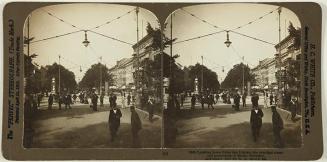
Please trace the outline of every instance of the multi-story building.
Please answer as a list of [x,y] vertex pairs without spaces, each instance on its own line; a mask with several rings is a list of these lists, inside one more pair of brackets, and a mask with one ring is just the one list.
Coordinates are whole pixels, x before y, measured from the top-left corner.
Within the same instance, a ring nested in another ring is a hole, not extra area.
[[134,85],[134,81],[133,74],[134,70],[133,63],[134,59],[132,58],[124,58],[118,61],[117,61],[116,65],[110,69],[109,70],[113,77],[113,85],[117,87],[119,89],[132,88]]
[[295,41],[299,41],[301,39],[294,36],[289,35],[285,38],[281,41],[281,42],[276,45],[275,44],[276,52],[276,59],[280,50],[281,56],[281,65],[280,70],[278,67],[277,71],[281,70],[279,74],[283,86],[282,89],[283,91],[287,91],[290,87],[297,87],[297,85],[295,84],[289,85],[288,80],[287,78],[294,77],[296,77],[296,80],[299,81],[299,75],[298,77],[294,76],[291,76],[291,71],[295,70],[299,70],[299,67],[298,69],[294,69],[290,71],[289,67],[294,65],[290,65],[292,61],[293,63],[300,60],[301,56],[301,48],[299,48],[299,43]]
[[251,70],[252,72],[255,76],[256,81],[256,85],[259,86],[260,89],[264,89],[273,88],[276,84],[276,79],[275,74],[276,70],[275,63],[275,59],[273,58],[267,58],[258,62],[260,64]]
[[[139,78],[136,77],[138,69],[140,73],[138,73],[140,79],[141,78],[145,77],[140,75],[142,74],[147,74],[145,73],[141,73],[142,69],[146,66],[144,62],[143,61],[147,59],[152,60],[154,60],[155,55],[160,53],[160,50],[153,50],[153,48],[149,45],[151,45],[153,41],[153,37],[149,34],[144,37],[137,43],[132,46],[133,50],[133,55],[132,53],[131,58],[124,58],[118,61],[117,61],[116,65],[109,70],[109,71],[113,76],[114,84],[118,89],[133,88],[131,89],[137,88],[135,84],[136,84],[135,80]],[[141,87],[144,84],[140,84]],[[138,56],[136,55],[139,54]]]

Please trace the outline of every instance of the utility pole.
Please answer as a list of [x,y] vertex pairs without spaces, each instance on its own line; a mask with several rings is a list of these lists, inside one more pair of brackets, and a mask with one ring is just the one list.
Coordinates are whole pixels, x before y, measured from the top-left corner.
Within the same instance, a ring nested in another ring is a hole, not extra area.
[[59,99],[61,95],[61,88],[60,87],[61,83],[60,85],[61,79],[61,70],[60,65],[61,67],[60,62],[61,57],[59,54],[59,64],[58,69],[59,67],[58,72],[59,76],[58,77],[58,89]]
[[[139,19],[138,15],[139,17],[138,13],[139,15],[139,7],[136,7],[136,11],[135,9],[136,15],[136,28],[137,36],[136,51],[136,59],[137,63],[136,67],[137,65],[136,70],[136,82],[135,86],[136,92],[137,94],[140,86],[139,87],[139,83],[140,79],[139,74],[140,76],[139,71],[140,64],[139,61],[139,23],[138,25],[139,21],[138,19]],[[138,104],[134,105],[137,106],[137,105]],[[137,96],[139,96],[138,94]]]
[[30,16],[28,16],[27,23],[27,55],[30,56]]
[[[173,43],[171,40],[170,49],[170,59],[169,63],[170,73],[170,78],[169,83],[170,89],[169,87],[170,93],[172,93],[172,86],[170,85],[173,85],[173,76],[172,72],[173,73],[172,69],[173,55]],[[173,14],[171,14],[170,21],[170,38],[172,41],[173,37]]]
[[282,89],[281,73],[282,75],[281,67],[282,69],[281,60],[281,43],[280,45],[281,41],[281,23],[280,21],[282,8],[280,6],[278,9],[278,16],[279,24],[279,28],[278,32],[279,32],[278,54],[276,62],[276,64],[278,71],[277,75],[278,77],[278,100],[279,100],[278,104],[280,105],[282,100],[281,101],[282,96],[281,87]]
[[201,56],[202,61],[202,65],[201,72],[202,70],[201,75],[201,91],[203,95],[204,90],[203,89],[204,80],[202,79],[204,79],[203,75],[204,77],[203,72],[203,56]]
[[99,90],[99,95],[101,95],[102,91],[102,56],[100,56],[100,82],[99,87],[100,85]]
[[244,65],[245,67],[244,60],[244,55],[242,58],[242,92],[241,90],[243,96],[244,93]]

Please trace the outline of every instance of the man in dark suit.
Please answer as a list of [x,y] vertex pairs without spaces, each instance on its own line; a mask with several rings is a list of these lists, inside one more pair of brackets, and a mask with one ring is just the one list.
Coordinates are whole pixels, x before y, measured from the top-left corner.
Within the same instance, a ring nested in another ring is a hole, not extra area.
[[253,139],[256,143],[258,136],[259,138],[260,131],[262,124],[262,118],[264,115],[261,109],[259,109],[256,105],[251,111],[250,122],[252,131]]
[[142,124],[139,116],[135,110],[135,107],[133,106],[130,107],[131,113],[131,127],[132,135],[133,147],[140,147],[140,142],[139,138],[138,133],[142,128]]
[[281,131],[284,127],[283,121],[279,113],[277,112],[275,104],[274,106],[271,106],[272,114],[273,112],[272,117],[273,132],[275,141],[275,146],[279,148],[283,147],[283,143],[280,133]]
[[251,98],[252,106],[254,107],[258,107],[259,96],[255,93],[254,92]]
[[118,110],[117,107],[114,107],[114,108],[110,110],[109,117],[109,125],[111,136],[111,141],[113,142],[115,138],[120,125],[120,119],[122,116],[122,114],[119,108]]

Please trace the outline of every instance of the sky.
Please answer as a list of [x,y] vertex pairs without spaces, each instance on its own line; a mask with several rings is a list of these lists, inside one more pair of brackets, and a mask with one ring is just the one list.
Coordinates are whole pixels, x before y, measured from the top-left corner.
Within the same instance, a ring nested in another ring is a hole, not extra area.
[[[91,65],[99,62],[102,55],[102,63],[111,68],[119,59],[132,57],[133,51],[132,46],[89,32],[87,33],[88,40],[92,43],[86,48],[82,43],[84,40],[84,31],[57,38],[39,42],[31,43],[30,48],[30,54],[35,53],[38,55],[35,61],[38,65],[45,66],[59,61],[59,54],[61,58],[60,64],[74,72],[77,82],[81,80],[85,72]],[[136,8],[133,6],[111,5],[105,4],[84,4],[74,4],[54,5],[41,8],[35,10],[31,13],[30,22],[30,37],[35,37],[33,41],[66,33],[78,30],[70,25],[59,20],[49,15],[46,11],[59,18],[82,29],[88,29],[104,23],[120,16]],[[94,31],[134,44],[137,42],[136,21],[136,13],[134,11],[117,20],[94,30]],[[146,35],[146,26],[148,22],[155,28],[158,27],[157,19],[152,13],[144,9],[140,8],[139,17],[139,39]],[[25,22],[25,36],[27,30]],[[82,72],[79,71],[81,66]]]
[[[49,40],[32,43],[30,46],[30,53],[35,53],[39,56],[34,60],[38,65],[45,66],[59,61],[58,56],[61,55],[61,64],[70,70],[74,72],[77,81],[81,80],[85,72],[91,65],[99,62],[102,55],[102,63],[111,68],[119,59],[131,57],[133,52],[131,45],[112,40],[105,37],[88,32],[88,40],[92,43],[86,48],[82,43],[84,40],[84,32],[79,32],[73,34]],[[241,62],[244,55],[245,60],[244,62],[252,68],[258,64],[259,60],[269,57],[273,57],[276,51],[273,45],[264,43],[235,34],[230,32],[231,47],[227,48],[224,43],[226,40],[226,31],[218,34],[186,42],[173,45],[173,53],[181,55],[176,61],[184,66],[194,65],[198,62],[201,63],[201,56],[203,56],[203,64],[217,73],[219,81],[223,80],[229,70],[233,65]],[[34,41],[78,30],[70,25],[71,23],[81,29],[88,29],[104,23],[120,16],[135,8],[134,6],[85,3],[53,5],[34,10],[31,14],[30,21],[30,37],[35,37]],[[260,4],[238,3],[226,4],[197,5],[183,8],[185,10],[210,23],[227,30],[232,29],[256,19],[277,8],[279,6]],[[217,29],[195,18],[181,10],[176,10],[173,15],[173,37],[179,41],[198,36],[222,30]],[[137,42],[136,29],[136,13],[134,11],[119,19],[94,30],[95,31],[133,44]],[[276,11],[259,20],[243,27],[235,31],[273,43],[278,43],[278,13]],[[157,19],[152,13],[144,9],[140,8],[139,19],[140,39],[146,35],[146,24],[149,22],[154,28],[158,27]],[[300,27],[300,23],[296,15],[286,8],[282,8],[281,19],[281,35],[283,39],[287,34],[287,28],[290,20],[295,27]],[[167,27],[165,31],[166,36],[170,37],[170,18],[167,18]],[[49,15],[45,12],[51,12],[55,17]],[[66,22],[62,22],[56,18],[60,18]],[[164,51],[169,53],[169,47]],[[26,33],[26,23],[24,32]],[[81,66],[82,72],[79,71]]]
[[[258,65],[259,61],[269,57],[274,57],[276,50],[273,45],[254,40],[240,35],[229,32],[229,38],[232,43],[228,49],[224,43],[226,40],[226,31],[218,34],[186,42],[173,45],[173,54],[179,54],[180,56],[176,61],[184,66],[193,65],[197,63],[201,63],[201,56],[203,56],[203,64],[218,74],[219,81],[223,80],[231,68],[242,61],[244,55],[244,62],[252,68]],[[229,3],[231,4],[215,4],[191,6],[183,8],[186,11],[176,10],[173,15],[173,38],[177,38],[176,42],[195,37],[219,31],[223,29],[230,30],[254,20],[278,8],[278,6],[261,4]],[[278,12],[276,11],[254,22],[235,31],[269,42],[276,44],[278,43]],[[300,23],[296,15],[288,9],[282,7],[281,18],[281,39],[288,35],[287,29],[290,21],[296,28],[300,27]],[[218,29],[199,20],[184,11],[190,13],[210,23],[219,27]],[[170,37],[170,16],[167,20],[167,28],[165,32],[168,37]],[[167,48],[165,52],[171,52]]]

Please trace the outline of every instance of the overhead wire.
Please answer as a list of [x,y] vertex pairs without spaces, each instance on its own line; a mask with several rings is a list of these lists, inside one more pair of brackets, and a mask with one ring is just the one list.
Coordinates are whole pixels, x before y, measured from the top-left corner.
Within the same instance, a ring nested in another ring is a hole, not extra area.
[[77,29],[80,29],[75,31],[62,34],[45,38],[38,40],[30,42],[33,43],[44,41],[47,40],[61,37],[72,34],[79,32],[85,31],[89,31],[94,33],[105,37],[119,42],[131,45],[134,45],[131,43],[129,43],[125,41],[117,39],[118,38],[111,37],[101,33],[93,31],[93,29],[97,29],[101,27],[109,24],[129,14],[136,9],[134,7],[134,9],[127,12],[115,18],[104,23],[88,29],[83,29],[61,18],[50,12],[43,9],[41,9],[42,11],[46,13],[50,16],[70,26]]
[[[237,27],[233,29],[225,29],[214,24],[208,21],[201,18],[193,13],[190,12],[182,8],[179,10],[181,10],[193,17],[200,21],[213,27],[214,28],[222,30],[217,32],[224,32],[222,31],[228,32],[232,32],[236,34],[250,38],[257,41],[262,41],[260,42],[266,43],[271,45],[275,45],[275,44],[258,38],[251,36],[238,32],[234,31],[243,27],[253,23],[253,22],[257,21],[270,14],[277,10],[278,9],[273,9],[275,10],[268,12],[270,13],[263,15],[265,16],[260,16],[260,17],[254,20],[242,25]],[[213,34],[208,34],[203,36],[199,38],[202,38]],[[192,40],[196,39],[200,39],[197,37],[193,38],[192,39]],[[184,41],[180,41],[179,43],[183,42],[187,42],[183,40]]]

